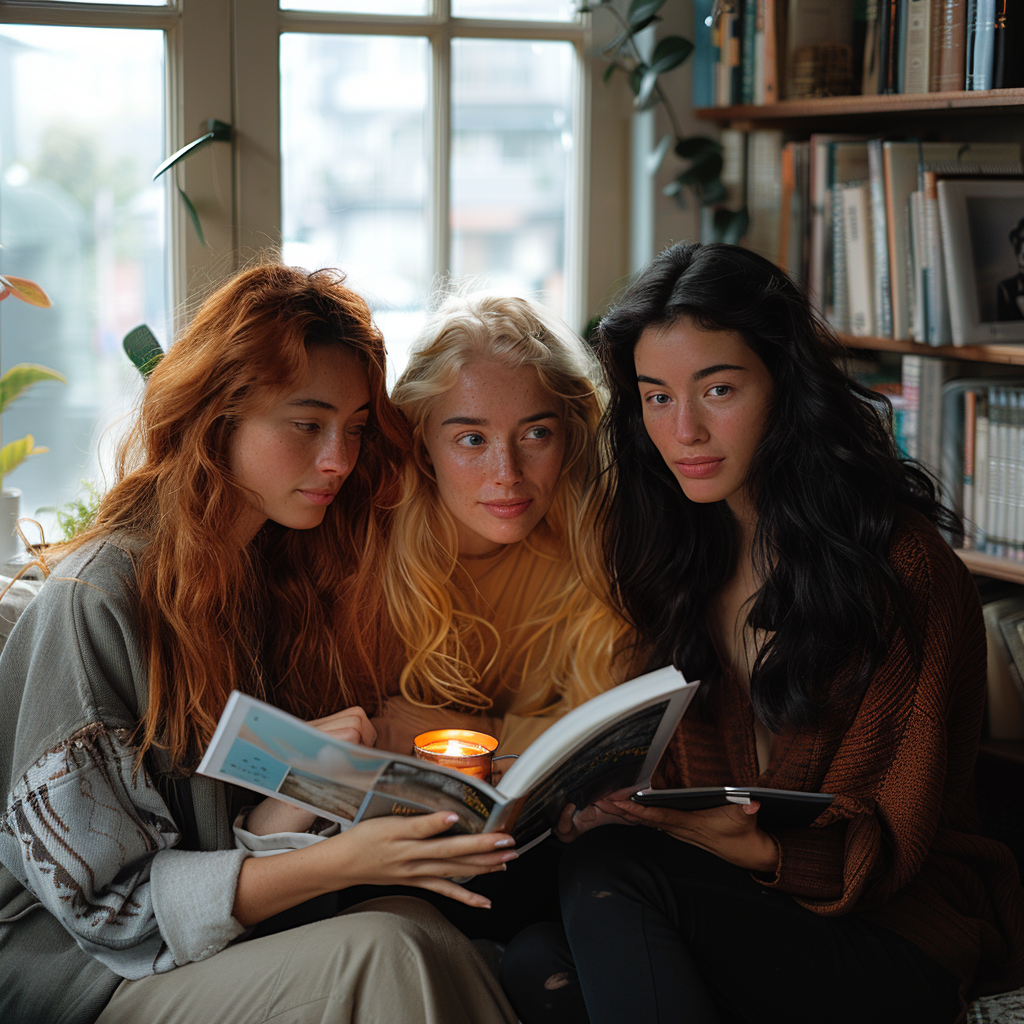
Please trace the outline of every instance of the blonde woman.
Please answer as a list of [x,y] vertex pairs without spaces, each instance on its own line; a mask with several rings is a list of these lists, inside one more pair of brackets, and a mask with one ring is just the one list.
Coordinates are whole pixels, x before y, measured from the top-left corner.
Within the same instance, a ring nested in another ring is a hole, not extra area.
[[360,584],[377,595],[351,604],[361,616],[357,630],[375,677],[359,699],[375,713],[379,746],[408,753],[416,733],[441,726],[478,728],[500,737],[499,753],[519,753],[556,717],[626,677],[628,652],[624,625],[603,600],[605,586],[591,491],[602,475],[596,429],[601,412],[595,364],[585,344],[556,317],[526,299],[477,295],[451,297],[432,316],[391,396],[411,425],[414,448],[403,469],[402,485],[379,578]]

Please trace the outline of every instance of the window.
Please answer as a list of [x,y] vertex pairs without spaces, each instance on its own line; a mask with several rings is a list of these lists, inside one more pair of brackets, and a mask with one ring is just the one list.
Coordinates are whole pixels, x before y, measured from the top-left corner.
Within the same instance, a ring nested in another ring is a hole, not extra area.
[[[587,278],[590,98],[601,77],[584,68],[589,37],[570,0],[188,0],[86,3],[19,0],[0,5],[0,244],[0,270],[39,280],[55,301],[50,311],[7,300],[0,305],[0,355],[3,370],[20,361],[41,362],[65,373],[69,384],[44,383],[22,396],[3,418],[7,440],[30,433],[51,451],[27,460],[4,483],[23,489],[22,514],[69,502],[87,479],[103,487],[120,413],[135,403],[141,382],[120,350],[124,333],[145,322],[166,346],[198,297],[268,246],[299,265],[340,265],[374,308],[398,370],[437,279],[468,274],[494,287],[536,294],[578,328],[591,312]],[[211,142],[153,184],[150,175],[163,158],[202,133],[211,117],[233,125],[232,143]],[[623,156],[594,167],[617,187],[626,165],[622,130],[629,114],[602,98],[608,128],[600,145]],[[620,239],[626,198],[618,210],[602,185],[601,220]],[[207,243],[200,243],[177,189],[184,189],[198,212]],[[594,240],[597,260],[626,247]]]

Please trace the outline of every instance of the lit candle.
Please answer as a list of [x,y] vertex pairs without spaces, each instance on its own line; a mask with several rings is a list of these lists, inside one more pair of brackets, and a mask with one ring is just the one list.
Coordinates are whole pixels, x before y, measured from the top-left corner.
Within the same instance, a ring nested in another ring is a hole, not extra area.
[[460,772],[489,782],[491,778],[491,768],[492,754],[498,743],[495,738],[484,733],[458,729],[441,729],[419,734],[414,741],[414,753],[417,758],[455,769]]

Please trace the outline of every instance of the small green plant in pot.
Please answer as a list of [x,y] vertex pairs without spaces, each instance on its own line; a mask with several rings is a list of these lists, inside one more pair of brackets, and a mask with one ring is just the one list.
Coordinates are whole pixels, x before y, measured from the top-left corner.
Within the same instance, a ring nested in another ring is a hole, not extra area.
[[[34,384],[43,381],[57,381],[66,384],[66,378],[57,371],[37,364],[21,363],[10,368],[0,379],[0,415],[16,399]],[[5,562],[18,553],[19,549],[13,528],[18,517],[20,490],[4,487],[0,504],[0,562]],[[0,275],[0,301],[13,297],[37,307],[47,308],[52,304],[45,291],[37,284],[24,278]],[[2,444],[2,429],[0,429],[0,482],[29,456],[46,452],[47,448],[36,445],[34,436],[30,434],[6,444]]]

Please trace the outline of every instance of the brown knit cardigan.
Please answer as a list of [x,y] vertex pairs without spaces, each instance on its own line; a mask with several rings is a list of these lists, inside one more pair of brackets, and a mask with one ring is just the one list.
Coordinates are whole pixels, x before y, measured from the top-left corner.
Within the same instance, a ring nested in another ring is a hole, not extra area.
[[905,588],[922,643],[922,662],[918,670],[899,634],[857,706],[835,709],[818,724],[778,739],[774,760],[765,772],[759,773],[750,700],[736,680],[723,679],[717,722],[685,715],[662,767],[666,783],[673,786],[756,785],[837,794],[833,805],[808,828],[776,831],[780,855],[775,877],[757,876],[767,886],[790,894],[809,910],[826,916],[855,912],[909,939],[961,980],[963,1000],[1024,985],[1024,896],[1016,864],[1006,846],[979,835],[973,795],[973,779],[986,691],[986,643],[978,593],[969,573],[930,523],[910,511],[902,513],[888,556]]

